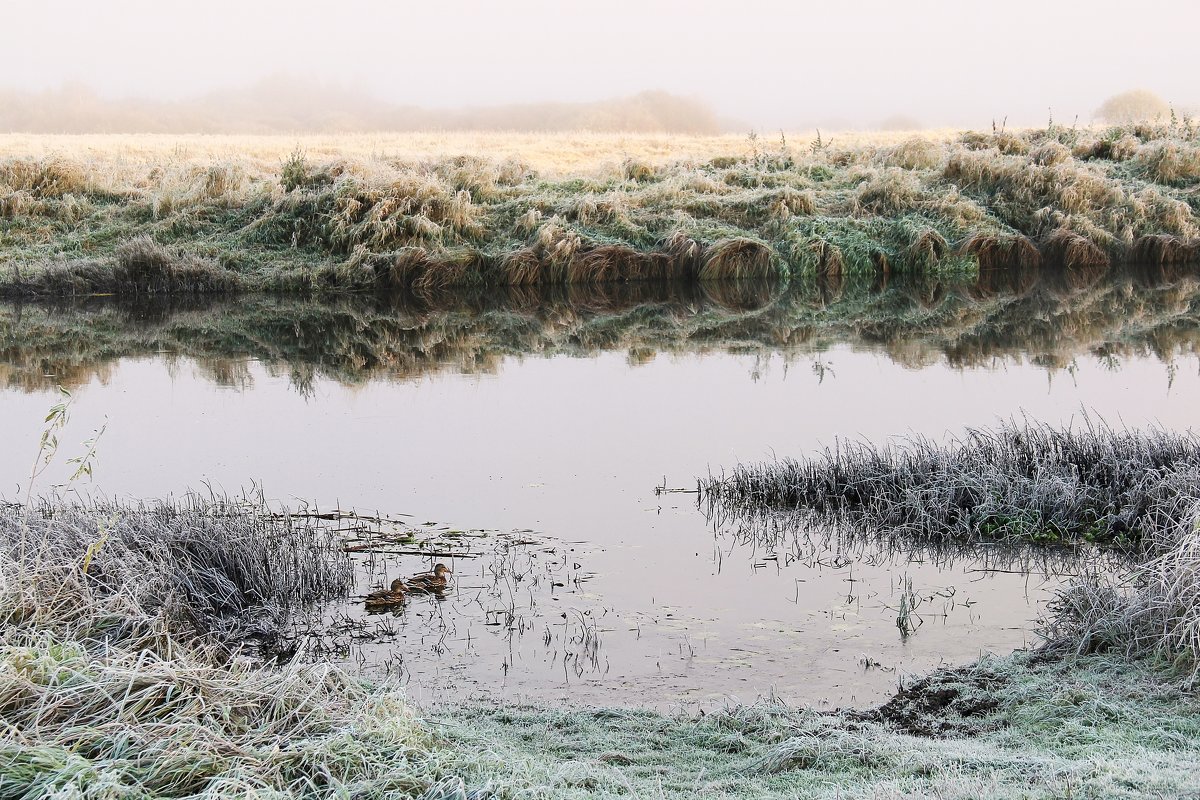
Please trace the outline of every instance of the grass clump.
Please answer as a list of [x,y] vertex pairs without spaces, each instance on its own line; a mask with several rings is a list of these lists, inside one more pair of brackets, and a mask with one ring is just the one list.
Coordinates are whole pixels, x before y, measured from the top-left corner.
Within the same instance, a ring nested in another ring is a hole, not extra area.
[[1169,186],[1194,186],[1200,179],[1200,145],[1171,142],[1162,142],[1144,148],[1138,153],[1137,167],[1150,181]]
[[396,684],[371,685],[328,665],[272,667],[238,654],[249,640],[267,638],[298,608],[348,591],[351,576],[349,560],[329,533],[255,506],[191,499],[185,503],[144,506],[5,506],[0,512],[0,706],[5,724],[0,732],[0,797],[182,798],[244,796],[315,798],[337,795],[417,797],[446,777],[436,756],[441,744],[416,719]]
[[0,294],[12,297],[56,297],[105,294],[140,295],[173,294],[218,294],[235,292],[245,284],[238,276],[212,260],[193,255],[173,252],[146,236],[140,236],[117,245],[112,260],[107,262],[91,260],[58,261],[46,267],[28,272],[16,269],[9,281],[0,285]]
[[147,237],[142,236],[123,243],[116,249],[116,263],[113,276],[116,287],[126,293],[149,294],[170,292],[199,293],[229,292],[238,286],[236,278],[218,264],[192,256],[177,256]]
[[1156,658],[1188,672],[1194,681],[1200,672],[1200,506],[1153,532],[1154,541],[1149,551],[1158,554],[1119,573],[1093,571],[1077,581],[1057,597],[1046,633],[1050,641],[1079,653],[1117,652],[1126,658]]
[[140,619],[146,631],[163,622],[167,629],[235,649],[245,637],[267,642],[295,612],[312,603],[346,593],[352,579],[351,565],[336,539],[324,531],[260,509],[190,497],[182,503],[130,507],[118,505],[82,506],[41,505],[29,510],[21,506],[0,506],[0,550],[4,555],[6,624],[92,636],[135,636],[141,628],[107,630],[106,615],[93,612],[109,604],[128,605],[123,626]]
[[760,280],[770,278],[773,272],[773,255],[771,249],[762,242],[746,238],[734,238],[717,242],[705,252],[697,277],[703,281],[755,279]]
[[711,513],[743,516],[780,511],[860,528],[888,537],[913,542],[1096,543],[1136,552],[1154,552],[1185,509],[1200,499],[1200,439],[1163,430],[1135,431],[1095,427],[1058,431],[1047,426],[1028,422],[1001,426],[994,430],[972,430],[962,439],[943,445],[918,437],[885,447],[842,441],[816,459],[779,461],[735,468],[731,474],[708,478],[703,485]]

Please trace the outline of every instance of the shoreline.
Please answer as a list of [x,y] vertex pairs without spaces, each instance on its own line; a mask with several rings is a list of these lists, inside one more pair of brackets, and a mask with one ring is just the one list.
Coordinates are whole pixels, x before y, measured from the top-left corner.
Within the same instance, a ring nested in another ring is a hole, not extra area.
[[[825,711],[760,702],[689,716],[630,709],[465,703],[456,709],[416,710],[395,682],[365,680],[326,664],[266,666],[228,655],[219,640],[242,629],[236,619],[284,619],[289,607],[312,591],[326,597],[346,590],[345,557],[321,531],[243,506],[213,505],[194,498],[174,506],[96,509],[6,508],[0,614],[6,623],[0,645],[0,703],[8,723],[0,735],[0,797],[110,786],[122,796],[171,797],[268,791],[284,797],[317,797],[333,792],[416,797],[607,797],[634,794],[828,798],[870,793],[880,797],[1182,796],[1200,790],[1200,702],[1185,645],[1172,665],[1166,640],[1123,652],[1117,641],[1095,638],[1097,621],[1075,617],[1093,595],[1077,596],[1043,648],[933,671],[872,709]],[[1179,566],[1186,568],[1195,531],[1181,521]],[[227,581],[239,594],[221,600],[203,588],[212,581]],[[280,585],[268,561],[301,565]],[[225,603],[237,597],[236,616],[225,622]],[[210,546],[196,552],[197,536]]]

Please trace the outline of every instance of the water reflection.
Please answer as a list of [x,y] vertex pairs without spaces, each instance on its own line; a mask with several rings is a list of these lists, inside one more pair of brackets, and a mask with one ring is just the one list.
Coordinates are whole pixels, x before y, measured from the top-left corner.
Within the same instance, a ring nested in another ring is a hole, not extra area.
[[[341,658],[367,672],[401,673],[418,700],[452,699],[468,694],[634,705],[750,700],[772,691],[796,702],[869,703],[894,690],[896,675],[1020,646],[1063,565],[1036,559],[1016,563],[1003,553],[905,553],[788,528],[763,537],[730,523],[712,527],[690,494],[654,494],[655,485],[694,487],[696,477],[744,461],[808,454],[841,436],[877,442],[908,432],[939,438],[1021,413],[1057,425],[1083,408],[1135,427],[1154,420],[1173,430],[1193,425],[1200,378],[1193,369],[1170,372],[1171,361],[1196,352],[1198,283],[1193,277],[1133,275],[1005,276],[970,281],[812,282],[785,289],[744,284],[717,287],[628,286],[437,297],[306,299],[267,298],[132,305],[99,298],[77,304],[0,306],[0,486],[9,497],[27,477],[54,384],[78,387],[70,428],[60,436],[66,454],[107,420],[93,490],[115,497],[162,497],[207,484],[231,491],[264,480],[269,496],[295,507],[298,499],[400,515],[415,529],[488,533],[475,541],[475,557],[453,556],[454,584],[446,600],[416,599],[399,614],[367,615],[360,595],[434,563],[422,553],[359,554],[358,596],[327,610],[320,636],[300,642],[312,656]],[[898,622],[902,606],[916,613],[906,638]],[[44,485],[67,478],[51,469]]]
[[356,385],[374,380],[409,380],[444,372],[495,374],[503,360],[528,356],[589,356],[606,351],[624,351],[631,365],[644,364],[661,352],[772,352],[800,347],[819,354],[836,343],[885,352],[893,361],[916,369],[939,361],[963,369],[1025,359],[1051,369],[1069,369],[1080,355],[1099,355],[1116,366],[1123,357],[1151,354],[1164,362],[1195,353],[1200,336],[1200,278],[1148,269],[1116,272],[1093,270],[986,273],[969,282],[924,277],[896,280],[834,278],[795,282],[787,288],[746,282],[709,285],[620,284],[585,287],[516,287],[499,291],[416,296],[317,298],[177,298],[137,301],[91,298],[56,304],[0,304],[0,383],[29,391],[108,380],[114,359],[152,355],[194,361],[205,377],[221,385],[247,388],[251,379],[245,359],[256,360],[306,394],[320,378]]

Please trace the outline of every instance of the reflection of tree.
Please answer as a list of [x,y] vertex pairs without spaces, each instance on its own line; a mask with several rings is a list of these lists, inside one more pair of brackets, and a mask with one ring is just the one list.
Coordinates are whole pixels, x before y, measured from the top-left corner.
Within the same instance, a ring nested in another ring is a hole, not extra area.
[[421,296],[296,299],[260,296],[128,304],[99,297],[73,304],[0,306],[0,383],[28,391],[107,380],[115,359],[163,354],[196,360],[199,372],[220,385],[248,386],[247,357],[261,361],[274,374],[287,374],[299,391],[308,391],[319,377],[352,384],[374,379],[404,380],[438,372],[487,373],[496,371],[506,358],[528,354],[584,356],[606,351],[624,352],[631,366],[648,362],[657,353],[713,351],[813,356],[837,344],[882,352],[911,368],[941,362],[964,368],[1018,360],[1067,371],[1080,355],[1096,355],[1115,367],[1127,356],[1150,355],[1170,364],[1178,355],[1196,353],[1200,332],[1200,279],[1183,276],[1123,272],[1118,274],[1072,271],[1019,277],[985,275],[972,282],[951,282],[927,277],[876,284],[851,280],[797,282],[787,289],[745,282],[702,285],[619,284]]

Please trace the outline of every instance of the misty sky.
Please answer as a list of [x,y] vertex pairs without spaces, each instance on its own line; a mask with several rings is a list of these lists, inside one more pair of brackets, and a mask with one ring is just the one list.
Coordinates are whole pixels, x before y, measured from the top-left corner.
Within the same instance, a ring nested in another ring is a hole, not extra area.
[[1011,124],[1042,124],[1052,108],[1057,122],[1088,121],[1103,98],[1129,88],[1147,87],[1179,106],[1200,106],[1190,38],[1200,31],[1200,4],[1193,0],[1142,0],[1138,2],[1023,0],[993,3],[865,0],[825,0],[815,3],[762,0],[613,0],[585,3],[522,0],[409,2],[373,0],[179,0],[0,0],[5,58],[0,87],[37,91],[79,81],[108,96],[180,99],[282,73],[360,89],[394,102],[439,108],[544,101],[590,101],[656,88],[705,99],[721,114],[761,129],[835,120],[862,126],[901,113],[928,125],[985,126],[1007,115]]

